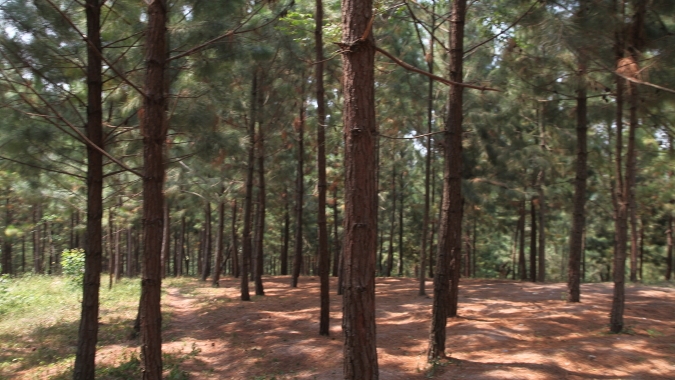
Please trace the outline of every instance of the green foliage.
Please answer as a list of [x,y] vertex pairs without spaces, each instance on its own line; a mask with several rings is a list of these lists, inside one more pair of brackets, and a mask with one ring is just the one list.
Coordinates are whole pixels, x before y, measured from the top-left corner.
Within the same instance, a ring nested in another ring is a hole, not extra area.
[[65,249],[61,255],[61,264],[63,273],[74,286],[82,286],[84,276],[85,262],[85,253],[83,249],[79,248]]

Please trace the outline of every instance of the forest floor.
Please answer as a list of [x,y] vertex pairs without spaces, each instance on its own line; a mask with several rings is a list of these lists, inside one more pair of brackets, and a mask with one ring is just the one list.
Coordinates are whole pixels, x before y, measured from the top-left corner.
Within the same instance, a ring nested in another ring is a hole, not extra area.
[[[447,352],[450,358],[428,366],[426,359],[432,300],[429,296],[417,296],[417,280],[406,278],[378,278],[376,287],[377,343],[380,379],[675,379],[675,288],[629,284],[626,291],[625,334],[608,334],[608,325],[612,294],[612,283],[582,284],[582,303],[572,304],[565,302],[567,284],[557,283],[539,284],[507,280],[463,279],[460,284],[459,318],[449,318],[447,328]],[[317,277],[300,277],[299,288],[291,289],[288,276],[265,276],[265,296],[252,296],[252,302],[239,301],[239,279],[224,278],[217,289],[195,279],[169,280],[163,298],[164,327],[163,338],[166,377],[170,379],[276,379],[342,379],[341,297],[335,294],[336,280],[331,278],[331,302],[330,337],[319,336],[319,283]],[[97,365],[105,370],[96,377],[108,379],[134,378],[138,372],[138,338],[129,340],[124,332],[115,342],[105,338],[98,350]],[[108,316],[103,310],[101,320],[103,328],[128,329],[135,315],[130,306],[128,316],[123,318]],[[69,378],[64,371],[70,361],[47,372],[23,371],[16,378]],[[425,284],[430,295],[433,289],[431,280]]]
[[[432,299],[417,296],[417,281],[405,278],[378,278],[376,292],[378,361],[381,379],[675,379],[675,288],[627,285],[625,319],[626,333],[610,334],[607,328],[612,295],[612,283],[582,284],[582,303],[572,304],[565,302],[566,285],[559,283],[540,284],[502,280],[461,280],[459,317],[448,320],[447,351],[451,359],[428,366],[426,358]],[[318,336],[319,286],[318,277],[301,277],[298,289],[289,288],[289,277],[264,277],[265,296],[254,296],[251,303],[239,301],[238,280],[225,278],[218,289],[194,282],[195,287],[169,288],[163,302],[169,314],[164,336],[164,351],[185,355],[181,368],[196,379],[342,379],[341,298],[331,291],[331,337]],[[105,347],[99,355],[119,357],[113,353],[121,347]],[[426,283],[428,293],[432,292],[432,281]],[[330,288],[335,290],[334,278]]]

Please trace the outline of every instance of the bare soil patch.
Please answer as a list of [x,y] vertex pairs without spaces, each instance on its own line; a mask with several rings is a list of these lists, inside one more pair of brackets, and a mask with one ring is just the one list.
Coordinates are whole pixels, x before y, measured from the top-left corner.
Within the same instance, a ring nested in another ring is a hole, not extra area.
[[[675,289],[637,285],[628,285],[625,318],[627,334],[609,334],[607,326],[612,296],[612,283],[582,284],[582,303],[576,304],[565,303],[566,284],[557,283],[539,284],[500,280],[463,279],[460,285],[460,317],[448,320],[447,351],[451,359],[429,366],[425,360],[431,313],[431,298],[417,296],[417,280],[404,278],[378,278],[377,283],[377,344],[381,379],[675,379]],[[318,336],[319,292],[318,278],[301,278],[299,288],[291,289],[289,276],[264,277],[265,296],[254,296],[251,302],[239,301],[239,280],[225,278],[218,289],[196,281],[196,288],[185,289],[169,288],[163,301],[170,314],[164,334],[164,351],[187,356],[181,367],[196,379],[342,379],[341,297],[335,294],[335,279],[331,279],[331,337]],[[432,282],[427,281],[428,294],[432,292]]]

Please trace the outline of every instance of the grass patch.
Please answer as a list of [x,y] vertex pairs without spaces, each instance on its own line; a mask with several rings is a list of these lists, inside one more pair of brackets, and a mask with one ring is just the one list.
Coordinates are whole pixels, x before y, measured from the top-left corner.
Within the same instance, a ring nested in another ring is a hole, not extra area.
[[[71,379],[77,344],[82,295],[81,288],[73,285],[69,278],[58,276],[27,275],[19,277],[0,277],[0,379],[21,377],[40,379],[44,378],[59,379]],[[97,379],[131,379],[140,377],[140,360],[135,349],[139,342],[129,340],[137,313],[140,294],[140,279],[123,279],[108,290],[108,276],[103,274],[100,292],[99,347],[115,344],[134,347],[124,351],[119,358],[110,358],[114,364],[97,368]],[[180,370],[180,364],[194,356],[200,351],[194,347],[190,353],[170,353],[164,355],[165,379],[186,379],[188,374]],[[165,287],[176,287],[187,293],[193,292],[199,283],[193,277],[164,280]],[[163,322],[170,322],[169,310],[163,310]]]

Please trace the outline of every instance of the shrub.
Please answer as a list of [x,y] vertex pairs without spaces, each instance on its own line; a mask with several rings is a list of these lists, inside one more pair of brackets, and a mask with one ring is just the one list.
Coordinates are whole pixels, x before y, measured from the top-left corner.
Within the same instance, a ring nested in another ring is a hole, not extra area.
[[80,248],[73,248],[62,252],[61,260],[63,275],[67,277],[75,286],[82,286],[84,276],[85,256],[84,250]]

